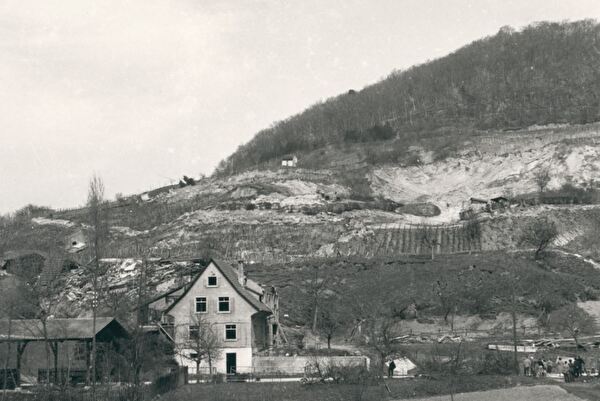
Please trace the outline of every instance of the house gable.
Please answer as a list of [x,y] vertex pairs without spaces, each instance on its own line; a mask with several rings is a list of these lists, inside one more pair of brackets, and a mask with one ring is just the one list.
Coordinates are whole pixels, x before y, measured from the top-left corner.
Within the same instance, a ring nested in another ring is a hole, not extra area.
[[[218,293],[218,288],[230,288],[236,292],[241,301],[246,303],[257,312],[271,313],[268,307],[253,296],[238,282],[236,273],[233,270],[226,262],[218,261],[213,259],[201,273],[197,275],[180,297],[167,308],[163,311],[166,314],[177,308],[184,300],[191,301],[189,294],[199,294],[205,292],[214,292]],[[208,283],[209,277],[216,277],[217,281],[216,286]]]

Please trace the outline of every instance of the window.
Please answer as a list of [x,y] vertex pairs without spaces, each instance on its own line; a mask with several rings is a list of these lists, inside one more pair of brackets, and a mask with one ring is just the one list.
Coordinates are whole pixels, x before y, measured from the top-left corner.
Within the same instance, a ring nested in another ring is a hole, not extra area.
[[207,286],[210,287],[216,287],[217,285],[217,277],[215,276],[210,276],[208,277]]
[[221,312],[230,312],[230,302],[229,297],[219,297],[218,300],[218,311]]
[[227,324],[229,325],[225,325],[225,340],[237,340],[237,328],[235,324]]
[[207,311],[207,302],[206,297],[196,297],[195,302],[195,309],[196,313],[206,313]]
[[199,327],[200,326],[194,325],[190,325],[189,328],[189,338],[190,340],[194,340],[199,339],[200,334]]

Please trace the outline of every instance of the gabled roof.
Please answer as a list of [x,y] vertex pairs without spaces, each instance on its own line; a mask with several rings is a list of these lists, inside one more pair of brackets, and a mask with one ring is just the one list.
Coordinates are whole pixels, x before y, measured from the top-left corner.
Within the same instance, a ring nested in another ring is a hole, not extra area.
[[[244,299],[255,309],[259,312],[272,313],[272,312],[268,307],[253,296],[244,286],[239,283],[237,273],[231,265],[227,262],[214,259],[210,259],[209,266],[212,262],[218,270],[219,270],[240,296]],[[181,296],[166,309],[165,309],[164,313],[168,313],[174,306],[178,304],[180,300],[184,298],[202,275],[205,270],[197,274]]]
[[41,321],[37,319],[26,319],[12,320],[9,325],[9,320],[0,320],[0,341],[13,341],[24,340],[31,341],[54,340],[82,340],[91,339],[98,336],[104,329],[112,330],[116,336],[123,337],[128,337],[127,331],[114,317],[97,317],[95,331],[93,329],[93,318],[54,318],[46,320],[46,328],[47,336],[44,336],[44,329]]
[[[178,291],[184,289],[184,295],[195,281],[195,278],[192,282],[186,283],[182,285],[177,286],[167,291],[153,297],[146,301],[141,304],[141,306],[144,306],[149,305]],[[205,268],[202,268],[197,275],[198,276],[199,276],[204,272]],[[134,308],[138,310],[138,307]]]

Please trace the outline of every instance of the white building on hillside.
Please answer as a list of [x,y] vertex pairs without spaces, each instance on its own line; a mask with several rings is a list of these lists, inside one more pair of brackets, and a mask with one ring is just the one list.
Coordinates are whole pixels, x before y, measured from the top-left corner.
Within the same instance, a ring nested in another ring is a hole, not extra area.
[[[265,289],[246,277],[242,263],[236,268],[225,262],[212,260],[189,284],[157,297],[148,304],[148,315],[175,344],[179,357],[179,363],[188,366],[193,374],[196,366],[193,347],[187,347],[198,334],[199,326],[198,321],[209,322],[210,326],[219,338],[221,350],[219,358],[212,363],[213,371],[221,373],[242,373],[252,371],[254,354],[273,346],[278,336],[278,296],[274,288]],[[203,360],[201,365],[204,369],[208,367],[207,361]]]
[[294,156],[286,156],[283,158],[281,163],[282,167],[296,167],[298,162],[298,160],[297,156],[293,155]]

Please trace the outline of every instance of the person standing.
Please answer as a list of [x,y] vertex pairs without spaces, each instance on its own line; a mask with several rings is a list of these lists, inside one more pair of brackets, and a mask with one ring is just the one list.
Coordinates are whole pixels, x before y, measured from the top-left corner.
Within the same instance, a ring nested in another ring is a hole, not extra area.
[[391,360],[390,361],[388,367],[388,378],[394,377],[393,376],[394,371],[396,367],[396,366],[393,359]]
[[524,361],[523,359],[524,372],[524,376],[530,376],[531,365],[531,361],[529,357],[525,357]]

